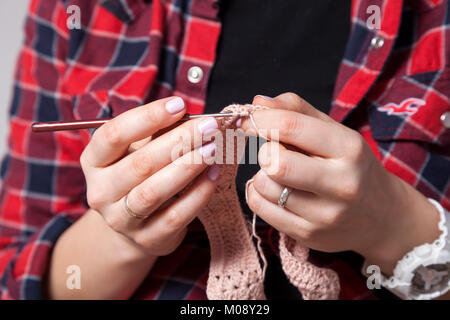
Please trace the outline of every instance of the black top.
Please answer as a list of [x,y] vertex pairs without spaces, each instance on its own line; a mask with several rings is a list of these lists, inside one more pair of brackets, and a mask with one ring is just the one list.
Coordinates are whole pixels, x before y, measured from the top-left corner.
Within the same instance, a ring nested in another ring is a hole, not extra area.
[[[231,103],[250,103],[255,95],[260,94],[272,97],[287,91],[296,93],[320,110],[327,113],[330,109],[332,94],[339,64],[343,56],[350,30],[350,0],[329,0],[311,1],[289,0],[222,0],[220,11],[222,30],[217,50],[217,59],[210,78],[206,102],[205,113],[213,113],[218,112]],[[298,291],[290,285],[281,271],[278,260],[270,261],[265,284],[267,297],[280,299],[299,298]],[[245,201],[245,184],[259,169],[258,164],[250,164],[240,165],[236,181],[240,200],[245,213],[250,213]]]

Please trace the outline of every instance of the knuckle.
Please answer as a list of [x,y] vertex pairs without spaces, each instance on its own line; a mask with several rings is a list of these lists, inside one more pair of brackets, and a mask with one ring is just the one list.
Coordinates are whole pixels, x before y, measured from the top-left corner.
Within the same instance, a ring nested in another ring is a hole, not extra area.
[[343,216],[341,213],[336,210],[331,210],[323,217],[323,221],[326,225],[331,226],[335,226],[341,223]]
[[99,129],[102,134],[104,142],[105,142],[113,147],[115,146],[119,146],[121,144],[122,138],[120,127],[117,122],[118,121],[110,121],[104,125]]
[[291,105],[296,105],[300,104],[304,102],[305,101],[296,94],[292,92],[287,92],[280,95],[279,98],[281,98],[288,103],[293,104]]
[[172,130],[168,134],[168,144],[171,148],[172,154],[172,161],[191,151],[193,142],[192,141],[194,136],[193,133],[193,124],[189,123],[183,125]]
[[166,224],[168,227],[170,231],[178,230],[184,227],[184,222],[181,215],[180,214],[176,209],[172,208],[167,213],[166,220]]
[[313,242],[316,237],[316,230],[312,229],[310,229],[305,232],[304,238],[306,241]]
[[301,130],[302,124],[301,118],[298,116],[286,116],[280,118],[280,135],[292,135],[294,131],[295,132],[297,133]]
[[104,192],[101,192],[102,188],[89,188],[88,186],[86,194],[87,202],[90,208],[94,209],[98,209],[107,202]]
[[308,228],[303,230],[302,235],[303,240],[307,241],[308,242],[313,242],[319,237],[319,233],[320,231],[317,226],[316,228],[312,226]]
[[314,231],[310,229],[306,230],[304,230],[301,234],[301,239],[304,241],[312,241],[314,238]]
[[276,170],[273,171],[272,177],[277,180],[278,179],[283,179],[289,175],[290,168],[289,163],[289,162],[284,159],[282,158],[284,157],[280,157],[278,161],[278,166],[277,164]]
[[131,156],[131,168],[135,176],[136,176],[141,179],[146,178],[152,174],[154,169],[152,165],[151,156],[143,151],[143,150],[135,152]]
[[160,195],[153,186],[146,185],[148,186],[136,188],[135,192],[136,200],[142,205],[140,206],[148,207],[152,207],[158,204],[159,204],[160,199]]
[[339,187],[336,191],[338,198],[348,203],[355,202],[359,197],[360,189],[361,185],[360,180],[354,177],[346,177],[348,178],[342,180]]
[[212,185],[208,184],[203,184],[196,188],[196,194],[198,195],[198,199],[203,199],[200,201],[206,201],[206,199],[209,199],[214,191],[214,187]]
[[366,152],[366,144],[364,138],[357,132],[352,130],[352,134],[351,132],[349,139],[342,139],[346,144],[344,147],[345,153],[352,162],[361,163],[359,162],[364,161],[365,156]]
[[187,177],[191,177],[195,175],[202,169],[203,169],[203,165],[195,163],[195,162],[190,155],[186,155],[179,160],[173,163],[179,172],[183,172],[183,176]]
[[150,105],[145,108],[145,112],[144,114],[145,120],[149,123],[155,124],[156,123],[160,123],[162,118],[161,114],[159,111],[160,109]]

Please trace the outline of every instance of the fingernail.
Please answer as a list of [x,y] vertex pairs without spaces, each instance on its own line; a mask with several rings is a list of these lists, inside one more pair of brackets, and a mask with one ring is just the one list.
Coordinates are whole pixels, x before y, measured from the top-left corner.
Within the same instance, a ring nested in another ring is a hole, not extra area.
[[264,99],[267,100],[271,101],[275,99],[274,98],[262,95],[258,95],[255,97],[259,97]]
[[236,127],[239,128],[240,128],[242,123],[242,119],[240,118],[238,118],[236,122]]
[[216,149],[216,145],[214,141],[203,146],[199,149],[199,151],[203,157],[204,159],[208,159],[208,158],[212,157]]
[[202,135],[206,135],[218,129],[218,125],[216,120],[213,118],[209,118],[205,120],[204,120],[198,124],[198,127]]
[[168,101],[165,106],[166,110],[171,114],[175,114],[179,112],[184,109],[185,105],[183,99],[179,97],[178,97]]
[[208,170],[207,174],[211,181],[216,181],[219,176],[221,170],[219,166],[217,165],[212,165]]

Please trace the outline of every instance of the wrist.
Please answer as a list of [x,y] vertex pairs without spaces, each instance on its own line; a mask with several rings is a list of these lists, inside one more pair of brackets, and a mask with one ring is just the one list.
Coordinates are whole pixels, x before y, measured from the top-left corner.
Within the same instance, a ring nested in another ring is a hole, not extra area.
[[[45,288],[48,298],[53,299],[119,299],[128,298],[138,287],[153,266],[156,258],[150,256],[132,244],[130,240],[116,233],[107,226],[103,218],[95,210],[89,210],[69,228],[63,233],[56,243],[53,249],[46,275]],[[82,272],[80,278],[82,287],[78,290],[68,290],[66,269],[71,265],[77,265]]]
[[439,220],[439,214],[435,207],[423,195],[408,184],[395,176],[391,175],[391,179],[389,192],[392,196],[387,203],[387,207],[384,211],[384,219],[382,219],[382,225],[378,228],[380,231],[369,247],[365,248],[359,252],[371,264],[378,265],[385,276],[391,276],[399,260],[400,260],[415,247],[427,243],[431,243],[439,237],[440,233],[438,226]]
[[152,265],[156,261],[157,257],[148,253],[144,248],[140,246],[124,235],[117,232],[108,226],[99,213],[91,209],[86,215],[90,215],[86,218],[91,220],[92,224],[101,225],[100,229],[107,243],[109,243],[109,250],[116,253],[116,263],[123,265],[129,265],[139,263],[146,263]]

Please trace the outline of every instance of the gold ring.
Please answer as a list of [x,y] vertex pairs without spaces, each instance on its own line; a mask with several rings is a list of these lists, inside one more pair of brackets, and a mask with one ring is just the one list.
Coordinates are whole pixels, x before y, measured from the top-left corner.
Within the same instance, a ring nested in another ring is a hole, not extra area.
[[132,217],[136,219],[140,219],[142,220],[148,218],[149,215],[140,215],[135,213],[129,208],[128,201],[128,193],[124,198],[124,207],[127,213]]

